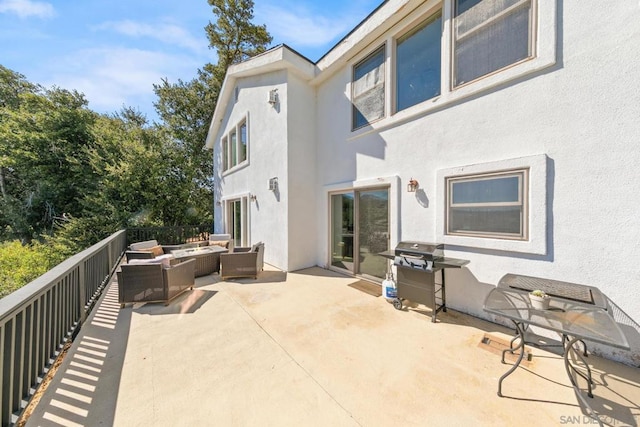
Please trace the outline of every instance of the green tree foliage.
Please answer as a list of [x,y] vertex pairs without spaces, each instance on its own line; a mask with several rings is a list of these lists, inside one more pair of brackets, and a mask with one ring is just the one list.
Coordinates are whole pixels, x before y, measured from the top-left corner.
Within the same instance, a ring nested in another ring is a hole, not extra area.
[[[209,41],[209,46],[217,52],[218,64],[205,64],[197,73],[197,77],[187,82],[180,80],[174,84],[169,83],[166,79],[153,87],[159,100],[154,104],[170,138],[177,142],[176,162],[182,156],[185,162],[183,171],[187,174],[186,178],[197,184],[190,197],[196,208],[200,210],[209,209],[213,199],[211,178],[213,177],[211,152],[204,148],[211,116],[214,110],[224,79],[227,68],[233,64],[265,51],[272,38],[268,33],[265,26],[252,24],[254,2],[250,0],[208,0],[217,19],[215,23],[209,23],[205,28]],[[200,206],[195,204],[200,200]]]
[[131,226],[200,224],[212,222],[212,155],[204,146],[210,121],[228,66],[265,51],[271,39],[264,26],[252,24],[254,3],[250,0],[208,0],[217,19],[205,27],[210,46],[217,54],[217,64],[204,64],[193,80],[170,83],[165,79],[153,87],[158,98],[155,106],[162,123],[150,125],[142,114],[128,107],[113,115],[101,115],[90,110],[83,94],[55,87],[47,89],[27,81],[24,76],[0,65],[0,242],[5,241],[0,249],[0,293],[28,282],[66,257],[97,242],[120,228]]
[[33,280],[51,269],[72,254],[67,251],[66,248],[55,245],[50,245],[34,242],[28,245],[24,245],[17,240],[8,242],[0,243],[0,299]]
[[2,186],[2,205],[0,223],[6,237],[29,241],[50,227],[54,219],[66,212],[77,212],[82,192],[95,190],[86,157],[86,149],[92,145],[91,128],[97,114],[87,109],[87,102],[81,93],[57,88],[46,90],[38,86],[25,84],[21,76],[3,67],[0,74],[0,93],[11,93],[6,102],[0,103],[0,141],[1,145],[0,170]]
[[218,17],[217,22],[208,24],[205,29],[209,40],[209,46],[217,51],[218,59],[218,69],[222,74],[213,73],[214,77],[222,83],[227,68],[231,65],[248,59],[265,51],[272,38],[267,31],[266,26],[252,24],[254,2],[250,0],[207,0],[213,9],[213,13]]

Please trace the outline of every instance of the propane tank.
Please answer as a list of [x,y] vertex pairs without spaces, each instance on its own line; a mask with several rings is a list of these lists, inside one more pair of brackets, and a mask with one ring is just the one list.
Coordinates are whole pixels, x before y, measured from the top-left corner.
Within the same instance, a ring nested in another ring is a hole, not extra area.
[[382,283],[382,292],[383,296],[387,301],[392,302],[397,296],[397,291],[396,284],[393,278],[393,274],[390,272],[388,272],[385,279]]

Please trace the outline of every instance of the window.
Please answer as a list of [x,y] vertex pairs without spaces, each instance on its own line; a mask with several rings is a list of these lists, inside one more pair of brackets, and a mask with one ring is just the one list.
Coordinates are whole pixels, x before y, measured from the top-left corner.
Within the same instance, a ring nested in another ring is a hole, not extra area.
[[227,137],[223,137],[222,140],[222,163],[223,171],[226,171],[229,167],[229,150],[228,141]]
[[243,121],[239,127],[239,136],[240,134],[238,157],[238,163],[244,162],[247,158],[247,128],[246,121]]
[[454,45],[454,71],[453,86],[455,87],[474,80],[480,77],[501,69],[533,56],[532,47],[532,13],[531,0],[455,0]]
[[440,12],[430,18],[419,27],[397,41],[396,58],[396,110],[399,111],[439,95],[441,86],[441,50],[442,16]]
[[223,171],[229,170],[246,162],[248,158],[248,134],[247,119],[245,118],[240,123],[230,130],[228,134],[223,137],[221,142],[222,148],[222,163]]
[[446,234],[523,240],[527,239],[527,222],[528,214],[527,210],[526,195],[528,179],[528,169],[494,173],[481,175],[450,177],[446,179],[447,198],[446,229]]
[[384,46],[377,50],[355,66],[353,72],[352,94],[353,110],[353,129],[357,129],[383,117],[385,113],[384,105],[385,103],[385,51]]
[[237,134],[235,130],[236,129],[232,130],[229,136],[230,146],[230,167],[234,167],[238,164],[237,153]]

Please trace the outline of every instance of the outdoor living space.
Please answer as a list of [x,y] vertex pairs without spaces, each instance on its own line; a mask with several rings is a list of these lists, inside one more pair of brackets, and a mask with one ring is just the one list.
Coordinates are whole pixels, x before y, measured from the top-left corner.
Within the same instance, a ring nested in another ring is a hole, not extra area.
[[[79,333],[26,425],[66,425],[166,426],[185,425],[281,426],[285,425],[350,426],[477,426],[598,424],[583,413],[564,368],[561,354],[527,346],[534,356],[503,382],[503,398],[497,396],[498,380],[515,361],[509,354],[505,365],[496,347],[484,344],[488,338],[507,341],[514,335],[511,329],[449,309],[432,322],[428,307],[411,305],[400,312],[384,299],[349,286],[359,279],[317,267],[286,273],[267,265],[257,278],[222,281],[217,274],[196,278],[196,286],[168,304],[135,304],[119,308],[116,284],[113,280]],[[637,425],[640,421],[640,376],[637,369],[591,355],[586,359],[592,368],[594,398],[589,400],[605,425]],[[577,378],[586,395],[586,382]]]

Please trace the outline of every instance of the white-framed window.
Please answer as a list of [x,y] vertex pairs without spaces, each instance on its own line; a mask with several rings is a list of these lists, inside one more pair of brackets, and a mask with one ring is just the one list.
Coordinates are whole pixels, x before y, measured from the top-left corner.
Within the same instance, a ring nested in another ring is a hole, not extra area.
[[441,50],[442,22],[442,13],[439,11],[396,41],[396,58],[395,62],[396,78],[396,111],[400,111],[441,94]]
[[223,172],[229,169],[229,147],[228,140],[227,136],[224,136],[221,141],[222,151],[222,166]]
[[385,113],[385,47],[381,46],[353,67],[353,79],[351,87],[352,95],[352,127],[354,130],[360,128],[384,117]]
[[436,206],[442,206],[436,212],[436,240],[448,245],[479,248],[542,255],[547,254],[547,224],[548,210],[547,189],[548,184],[547,169],[548,157],[543,154],[443,169],[437,171],[437,181]]
[[[351,100],[353,106],[352,139],[425,114],[430,111],[453,105],[463,99],[481,94],[506,83],[541,71],[556,63],[557,35],[557,0],[427,0],[395,25],[354,59]],[[374,87],[372,82],[378,83],[377,92],[370,90]],[[375,58],[374,64],[367,63]],[[375,69],[377,74],[369,75]],[[385,79],[392,84],[385,85]],[[384,62],[390,62],[386,68]]]
[[455,235],[524,240],[528,239],[528,211],[527,194],[529,170],[527,168],[517,170],[496,172],[474,175],[452,176],[446,178],[446,200],[445,231],[446,235]]
[[454,24],[453,29],[453,87],[459,86],[527,59],[533,57],[533,23],[532,0],[455,0]]
[[245,117],[225,135],[223,136],[221,141],[222,149],[222,166],[223,172],[230,170],[247,163],[248,159],[249,142],[248,133],[248,119]]

